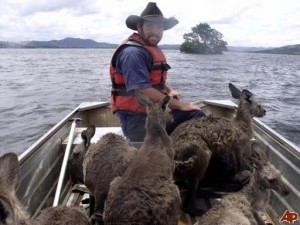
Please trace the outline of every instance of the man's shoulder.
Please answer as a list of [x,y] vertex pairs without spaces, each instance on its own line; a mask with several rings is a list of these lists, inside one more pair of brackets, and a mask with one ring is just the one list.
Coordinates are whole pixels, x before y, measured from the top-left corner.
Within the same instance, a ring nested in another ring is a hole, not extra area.
[[134,46],[129,45],[129,46],[124,47],[119,53],[117,59],[118,60],[127,59],[125,60],[132,59],[136,59],[145,60],[151,62],[152,62],[152,57],[151,55],[146,49],[142,47]]
[[130,45],[125,45],[123,49],[122,48],[122,52],[131,54],[135,53],[139,53],[148,54],[150,53],[144,48],[140,46]]

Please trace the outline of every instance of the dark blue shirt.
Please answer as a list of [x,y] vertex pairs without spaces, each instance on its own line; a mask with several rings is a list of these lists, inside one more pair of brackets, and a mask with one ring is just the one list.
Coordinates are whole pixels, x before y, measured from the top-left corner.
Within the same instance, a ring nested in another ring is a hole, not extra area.
[[124,76],[126,88],[128,92],[136,89],[143,88],[147,88],[152,86],[150,80],[149,73],[152,67],[153,63],[152,57],[149,52],[145,49],[141,47],[133,46],[128,46],[123,49],[118,55],[116,59],[116,70]]

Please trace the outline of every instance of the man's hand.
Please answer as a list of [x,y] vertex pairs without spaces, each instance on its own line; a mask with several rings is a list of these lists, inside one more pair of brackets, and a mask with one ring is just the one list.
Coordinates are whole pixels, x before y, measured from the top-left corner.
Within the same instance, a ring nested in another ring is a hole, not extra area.
[[168,92],[168,95],[174,98],[179,100],[180,96],[180,93],[178,92],[173,89],[172,88],[170,92]]
[[180,99],[180,95],[181,96],[179,92],[175,91],[172,87],[166,84],[165,85],[168,95],[176,99]]
[[[192,102],[187,102],[179,101],[178,99],[172,98],[170,102],[169,101],[169,106],[171,109],[175,109],[184,111],[197,110],[201,110],[199,106],[196,103]],[[160,92],[152,87],[148,87],[150,88],[137,89],[136,91],[144,94],[147,95],[150,100],[154,102],[158,102],[162,100],[165,96],[165,95]]]
[[197,110],[201,110],[201,108],[194,102],[184,102],[178,101],[174,99],[173,101],[177,101],[175,105],[178,106],[175,108],[183,111]]

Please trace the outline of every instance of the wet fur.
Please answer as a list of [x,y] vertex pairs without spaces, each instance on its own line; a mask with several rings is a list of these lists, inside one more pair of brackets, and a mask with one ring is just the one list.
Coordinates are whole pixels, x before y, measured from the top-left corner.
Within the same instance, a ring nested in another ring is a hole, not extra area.
[[76,145],[69,158],[68,163],[69,172],[71,179],[74,184],[80,183],[82,184],[84,183],[83,176],[83,162],[84,156],[86,153],[91,143],[91,140],[95,133],[95,129],[96,129],[94,125],[90,125],[86,130],[82,131],[81,135],[82,141],[80,144]]
[[92,216],[92,221],[96,221],[100,224],[102,224],[103,220],[102,216],[104,208],[104,205],[109,189],[110,182],[117,176],[122,176],[126,169],[128,165],[137,153],[137,149],[131,145],[130,141],[121,136],[117,134],[112,133],[108,133],[103,136],[97,143],[91,145],[88,150],[84,157],[83,165],[84,177],[84,182],[86,186],[89,190],[91,194],[95,199],[95,209]]
[[105,208],[104,219],[106,225],[118,224],[127,225],[136,224],[177,225],[179,216],[180,202],[180,196],[178,188],[173,182],[174,162],[174,151],[171,139],[167,134],[165,130],[166,123],[172,120],[170,113],[170,109],[166,106],[171,98],[167,96],[162,102],[154,104],[147,98],[142,95],[138,97],[142,104],[147,107],[146,136],[143,144],[137,155],[127,169],[124,175],[113,180],[109,192]]
[[82,210],[76,207],[72,207],[60,206],[52,208],[49,208],[41,212],[37,219],[31,219],[29,214],[17,198],[15,194],[15,189],[19,181],[20,175],[18,159],[16,154],[12,153],[8,153],[0,157],[0,216],[0,225],[54,225],[58,224],[71,225],[89,225],[90,223],[88,218]]
[[202,225],[220,224],[225,225],[234,225],[238,224],[245,225],[261,225],[265,224],[258,213],[264,211],[268,207],[270,200],[271,190],[275,191],[282,196],[285,196],[289,194],[289,190],[286,184],[282,181],[280,172],[269,162],[263,149],[256,143],[250,143],[250,146],[252,154],[249,158],[250,163],[254,163],[255,168],[250,180],[250,181],[243,189],[236,193],[228,195],[222,199],[221,203],[217,204],[201,217],[198,223]]
[[241,146],[245,145],[253,136],[252,120],[253,116],[260,117],[264,116],[266,112],[265,110],[258,101],[254,100],[252,93],[247,90],[240,91],[233,84],[228,84],[233,98],[239,99],[239,104],[237,109],[235,118],[229,119],[214,116],[210,116],[192,119],[181,124],[177,127],[171,135],[171,137],[174,143],[176,166],[175,175],[176,179],[185,180],[187,183],[189,188],[183,206],[185,210],[192,214],[198,214],[195,203],[195,196],[199,181],[203,179],[211,159],[213,157],[227,153],[234,152],[236,156],[238,170],[240,168],[242,160],[242,150]]

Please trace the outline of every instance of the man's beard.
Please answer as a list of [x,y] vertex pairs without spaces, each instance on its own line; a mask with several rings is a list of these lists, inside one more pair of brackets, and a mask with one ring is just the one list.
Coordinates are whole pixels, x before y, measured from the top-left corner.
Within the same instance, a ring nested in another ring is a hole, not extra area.
[[[142,32],[141,31],[141,36],[145,42],[149,45],[153,46],[157,46],[157,45],[160,41],[161,39],[162,38],[157,35],[151,35],[147,36]],[[151,38],[155,38],[157,40],[155,41],[151,41]]]

